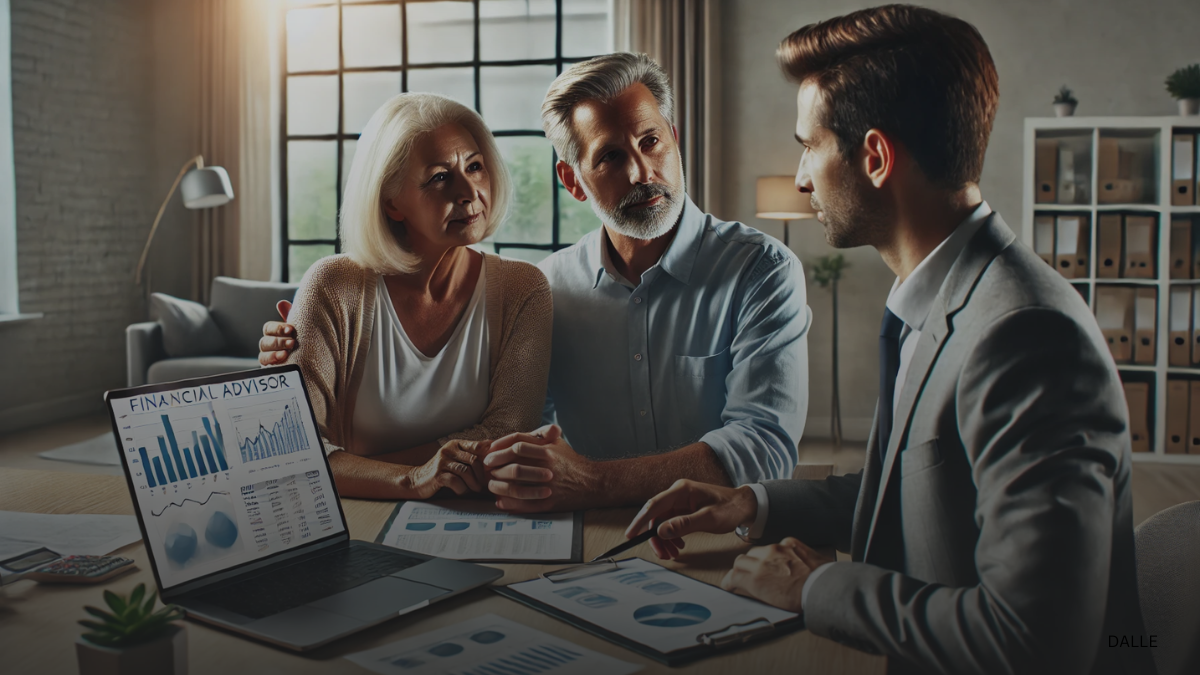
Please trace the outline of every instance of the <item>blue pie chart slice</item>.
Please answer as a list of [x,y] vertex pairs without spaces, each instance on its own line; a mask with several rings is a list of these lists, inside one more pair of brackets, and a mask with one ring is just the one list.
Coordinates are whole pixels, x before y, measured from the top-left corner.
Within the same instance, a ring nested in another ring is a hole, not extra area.
[[711,611],[706,607],[691,603],[665,603],[641,607],[634,612],[634,619],[641,624],[654,627],[675,628],[697,625],[707,621],[711,616]]

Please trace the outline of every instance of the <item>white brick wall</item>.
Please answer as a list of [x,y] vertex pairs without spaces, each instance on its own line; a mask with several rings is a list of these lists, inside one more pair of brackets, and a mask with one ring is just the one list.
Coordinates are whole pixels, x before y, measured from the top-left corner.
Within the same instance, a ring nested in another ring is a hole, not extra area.
[[161,196],[151,192],[154,165],[152,28],[150,0],[11,0],[13,112],[19,289],[21,311],[45,313],[43,320],[0,327],[0,433],[102,410],[101,392],[125,384],[124,327],[145,317],[144,301],[132,282],[133,271]]

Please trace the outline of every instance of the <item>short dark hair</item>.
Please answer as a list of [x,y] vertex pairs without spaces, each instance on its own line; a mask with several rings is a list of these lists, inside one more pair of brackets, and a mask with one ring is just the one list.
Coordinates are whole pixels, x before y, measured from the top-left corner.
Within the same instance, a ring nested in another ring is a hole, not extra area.
[[842,155],[851,158],[869,129],[877,128],[905,145],[927,177],[936,184],[953,190],[979,180],[998,101],[998,76],[987,46],[977,28],[960,19],[922,7],[894,4],[858,11],[801,28],[784,39],[777,50],[778,60],[788,79],[798,84],[813,82],[823,91],[823,124],[835,132]]

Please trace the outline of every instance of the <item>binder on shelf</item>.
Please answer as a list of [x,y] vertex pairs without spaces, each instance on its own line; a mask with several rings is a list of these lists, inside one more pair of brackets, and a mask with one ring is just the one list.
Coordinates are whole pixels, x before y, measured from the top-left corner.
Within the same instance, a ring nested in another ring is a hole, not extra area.
[[1136,290],[1134,323],[1135,329],[1135,337],[1133,349],[1134,363],[1141,364],[1155,364],[1157,302],[1157,289],[1152,288],[1140,288]]
[[1057,192],[1056,187],[1057,174],[1058,142],[1053,139],[1035,139],[1035,203],[1056,203]]
[[1133,452],[1150,452],[1149,430],[1148,421],[1150,394],[1150,385],[1146,382],[1125,382],[1123,385],[1128,406],[1130,423],[1130,430]]
[[1192,279],[1193,269],[1192,251],[1193,247],[1192,236],[1192,224],[1190,219],[1173,219],[1171,222],[1169,247],[1170,263],[1169,278],[1174,279]]
[[1168,454],[1182,454],[1187,452],[1188,440],[1189,400],[1189,384],[1188,380],[1169,379],[1167,383],[1166,422],[1166,430],[1165,449]]
[[1055,268],[1055,218],[1051,216],[1039,215],[1034,218],[1034,248],[1036,253],[1051,266]]
[[1057,188],[1057,202],[1061,204],[1072,204],[1076,202],[1076,190],[1074,160],[1074,152],[1070,147],[1059,146],[1057,156],[1058,179]]
[[1126,363],[1132,358],[1132,322],[1133,288],[1106,286],[1096,286],[1096,314],[1097,320],[1115,361],[1119,363]]
[[1072,279],[1079,276],[1077,268],[1078,264],[1079,244],[1081,233],[1081,216],[1060,216],[1056,218],[1055,241],[1055,254],[1056,268],[1062,276],[1068,279]]
[[1189,381],[1188,441],[1186,451],[1189,454],[1196,454],[1200,453],[1200,381]]
[[1188,367],[1191,362],[1191,331],[1192,288],[1185,286],[1174,286],[1170,289],[1168,328],[1168,365],[1179,367]]
[[1192,264],[1192,279],[1200,279],[1200,237],[1194,236],[1192,238],[1191,260]]
[[1200,287],[1192,287],[1192,309],[1191,344],[1191,365],[1200,364],[1200,322],[1196,320],[1200,315],[1197,311],[1200,306]]
[[1142,182],[1132,178],[1133,154],[1121,147],[1117,138],[1100,137],[1097,161],[1097,203],[1131,203],[1141,200]]
[[1153,257],[1155,216],[1133,215],[1126,215],[1125,220],[1125,248],[1122,266],[1122,276],[1126,278],[1155,278],[1155,267]]
[[1098,257],[1096,276],[1100,278],[1119,278],[1123,251],[1122,240],[1122,215],[1113,213],[1099,214],[1098,223],[1097,253]]
[[1172,143],[1173,151],[1171,197],[1171,206],[1189,206],[1195,204],[1195,134],[1174,134]]

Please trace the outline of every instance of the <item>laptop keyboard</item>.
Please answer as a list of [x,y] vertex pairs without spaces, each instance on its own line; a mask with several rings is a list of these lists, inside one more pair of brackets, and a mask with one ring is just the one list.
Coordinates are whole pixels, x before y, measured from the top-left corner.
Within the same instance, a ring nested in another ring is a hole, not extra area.
[[280,569],[268,571],[195,597],[196,599],[251,618],[263,618],[319,600],[379,578],[416,566],[426,560],[397,553],[352,545]]

